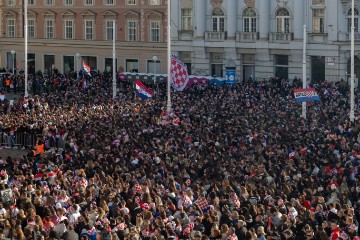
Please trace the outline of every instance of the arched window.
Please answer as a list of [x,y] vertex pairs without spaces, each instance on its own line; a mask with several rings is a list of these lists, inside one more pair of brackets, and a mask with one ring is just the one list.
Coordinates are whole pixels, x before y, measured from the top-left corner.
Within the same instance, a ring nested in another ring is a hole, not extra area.
[[256,23],[256,13],[254,9],[252,8],[246,8],[243,13],[243,31],[246,32],[257,32]]
[[[354,27],[355,27],[354,31],[357,32],[358,32],[359,20],[359,12],[357,8],[355,8],[354,11]],[[351,27],[352,23],[351,20],[352,13],[352,9],[349,9],[347,15],[347,26],[348,32],[351,32]]]
[[220,8],[214,8],[212,12],[212,31],[217,32],[224,32],[225,26],[224,27],[225,22],[224,11]]
[[277,28],[277,32],[284,33],[289,33],[290,27],[290,19],[289,15],[290,15],[288,10],[284,8],[281,8],[277,10],[276,15]]

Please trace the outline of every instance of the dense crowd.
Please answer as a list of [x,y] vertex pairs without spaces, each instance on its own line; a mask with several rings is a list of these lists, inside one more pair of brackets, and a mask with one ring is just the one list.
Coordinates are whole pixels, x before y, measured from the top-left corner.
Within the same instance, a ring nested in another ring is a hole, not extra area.
[[[293,89],[302,86],[300,80],[288,81],[275,78],[262,82],[251,82],[219,88],[215,85],[195,85],[190,89],[172,93],[173,113],[164,115],[166,104],[166,83],[146,83],[155,93],[154,97],[145,101],[137,97],[131,83],[117,82],[120,90],[116,100],[112,99],[112,78],[99,75],[88,79],[85,88],[83,81],[65,77],[56,80],[61,88],[54,86],[40,95],[19,98],[11,108],[2,103],[0,123],[1,130],[9,136],[16,131],[34,131],[38,136],[38,145],[46,138],[53,139],[53,145],[45,147],[45,154],[29,154],[20,159],[7,158],[0,160],[2,165],[0,190],[11,189],[15,200],[0,205],[0,226],[2,237],[21,239],[177,239],[322,239],[359,239],[360,203],[359,165],[360,157],[360,127],[358,118],[353,122],[349,122],[349,89],[345,82],[313,84],[322,101],[308,103],[307,120],[301,118],[301,105],[294,101]],[[176,116],[180,118],[180,125],[163,124]],[[356,117],[360,104],[358,91],[356,91]],[[65,141],[65,146],[59,149],[56,142]]]

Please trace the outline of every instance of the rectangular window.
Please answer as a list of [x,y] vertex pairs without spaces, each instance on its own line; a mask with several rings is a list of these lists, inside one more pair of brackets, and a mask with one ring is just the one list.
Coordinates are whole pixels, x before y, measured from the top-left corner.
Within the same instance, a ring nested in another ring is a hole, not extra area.
[[224,32],[225,26],[225,18],[223,17],[213,17],[213,31],[216,32]]
[[192,13],[192,9],[183,9],[181,10],[182,14],[182,30],[192,30],[192,19],[191,17]]
[[31,38],[35,38],[35,20],[33,19],[28,19],[28,37]]
[[223,77],[223,64],[211,64],[211,68],[212,76],[215,77]]
[[108,5],[114,5],[115,4],[115,0],[106,0],[105,4]]
[[113,21],[106,21],[106,40],[113,40]]
[[[105,58],[105,71],[109,73],[112,73],[113,65],[113,59],[111,58]],[[115,71],[117,68],[117,59],[115,59]]]
[[52,73],[53,66],[55,65],[55,56],[53,55],[44,55],[44,73],[46,76],[50,76]]
[[137,22],[135,21],[129,21],[128,24],[128,41],[137,41]]
[[65,0],[64,5],[73,5],[73,0]]
[[149,4],[152,5],[160,5],[160,0],[149,0]]
[[150,73],[158,74],[161,73],[161,65],[160,60],[155,60],[157,61],[151,60],[147,60],[147,72]]
[[85,0],[85,5],[93,5],[93,0]]
[[127,0],[127,4],[130,5],[136,5],[136,0]]
[[35,0],[26,0],[28,1],[28,5],[34,5],[35,4]]
[[7,5],[10,6],[14,6],[15,4],[15,0],[7,0]]
[[47,19],[46,21],[45,34],[45,38],[54,38],[54,20],[50,19]]
[[280,78],[281,79],[288,79],[288,55],[275,55],[275,76]]
[[[359,17],[355,15],[354,18],[354,28],[355,26],[354,32],[357,32],[355,33],[359,32]],[[347,27],[349,34],[351,31],[351,25],[352,27],[351,17],[348,17],[347,20]]]
[[91,20],[86,20],[85,23],[85,39],[88,40],[92,40],[93,38],[93,21]]
[[313,9],[313,32],[316,33],[324,33],[324,9]]
[[160,40],[160,22],[158,21],[151,21],[150,24],[150,41],[153,42],[159,42]]
[[139,72],[139,63],[137,59],[126,59],[126,71],[129,72]]
[[73,20],[66,20],[65,23],[65,39],[73,39]]
[[244,32],[256,32],[256,18],[252,17],[245,17],[244,20]]
[[75,62],[74,60],[74,56],[63,56],[63,73],[65,74],[69,74],[69,73],[74,71],[74,66],[75,68],[74,64]]
[[45,0],[45,5],[53,5],[54,1],[53,3],[53,0]]
[[7,22],[7,37],[15,37],[15,20],[13,19],[8,19]]

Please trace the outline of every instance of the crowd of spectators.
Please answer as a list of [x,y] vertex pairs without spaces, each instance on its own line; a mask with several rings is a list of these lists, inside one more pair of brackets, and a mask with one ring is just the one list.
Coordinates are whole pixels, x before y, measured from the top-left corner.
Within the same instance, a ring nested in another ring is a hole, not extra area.
[[[85,89],[83,80],[63,77],[56,80],[62,88],[54,88],[41,94],[18,98],[11,108],[4,102],[1,107],[0,125],[2,132],[33,131],[38,135],[38,143],[50,138],[53,142],[45,146],[45,154],[28,154],[19,159],[10,158],[1,159],[0,190],[11,189],[13,200],[7,202],[3,195],[0,210],[0,238],[33,239],[218,239],[322,239],[357,239],[360,216],[360,186],[359,182],[360,140],[359,117],[353,122],[349,121],[349,91],[345,82],[332,83],[328,82],[313,85],[322,101],[308,103],[307,119],[301,118],[301,105],[294,101],[293,89],[303,85],[299,80],[291,82],[274,78],[263,82],[252,82],[219,88],[214,85],[196,85],[190,89],[172,93],[173,112],[166,115],[166,83],[146,83],[155,93],[154,97],[145,101],[137,97],[131,83],[118,82],[119,90],[117,99],[112,99],[112,78],[99,75],[88,79]],[[180,125],[164,124],[164,117],[167,121],[176,116],[180,118]],[[356,90],[356,117],[359,113],[359,96]],[[58,141],[66,142],[63,148],[58,147]]]

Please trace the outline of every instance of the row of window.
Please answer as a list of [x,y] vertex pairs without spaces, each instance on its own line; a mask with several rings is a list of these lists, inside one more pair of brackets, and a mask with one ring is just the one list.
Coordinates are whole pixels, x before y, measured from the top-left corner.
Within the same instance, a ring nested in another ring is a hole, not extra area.
[[[138,28],[138,21],[134,20],[128,20],[126,29],[127,33],[127,41],[139,41],[138,35],[139,33]],[[150,21],[149,25],[150,29],[149,40],[151,42],[160,42],[161,28],[161,21]],[[85,40],[95,40],[95,20],[84,20],[84,29],[83,36]],[[64,24],[63,39],[75,39],[75,27],[73,19],[65,19]],[[55,23],[54,19],[46,19],[44,23],[44,38],[50,39],[55,38]],[[114,20],[105,20],[104,36],[105,40],[113,40],[114,24]],[[16,37],[15,19],[7,19],[7,37]],[[36,23],[35,19],[28,19],[28,37],[33,38],[37,37],[35,33],[36,33]]]
[[[289,33],[290,31],[290,15],[288,10],[284,8],[279,8],[276,13],[276,32]],[[257,32],[257,16],[255,8],[246,8],[243,13],[243,32]],[[220,8],[214,8],[212,12],[212,31],[217,32],[225,32],[225,17],[224,11]],[[325,13],[325,9],[312,9],[313,27],[313,33],[324,33],[325,19],[324,21]],[[192,9],[183,8],[185,9],[181,9],[182,23],[182,30],[192,30]],[[359,19],[360,17],[358,9],[354,9],[355,21],[355,32],[358,32]],[[352,31],[351,30],[351,8],[347,14],[347,24],[348,32]]]
[[[26,0],[28,1],[28,5],[35,5],[37,1],[41,2],[39,4],[43,1],[45,5],[49,6],[54,5],[55,1],[55,0]],[[149,0],[149,5],[160,5],[161,0]],[[114,5],[116,4],[116,0],[104,0],[104,4],[109,5]],[[83,0],[85,5],[94,5],[95,0]],[[138,0],[126,0],[127,5],[136,5]],[[72,5],[74,4],[74,0],[64,0],[64,5]],[[14,6],[16,2],[16,0],[7,0],[7,5],[10,6]]]

